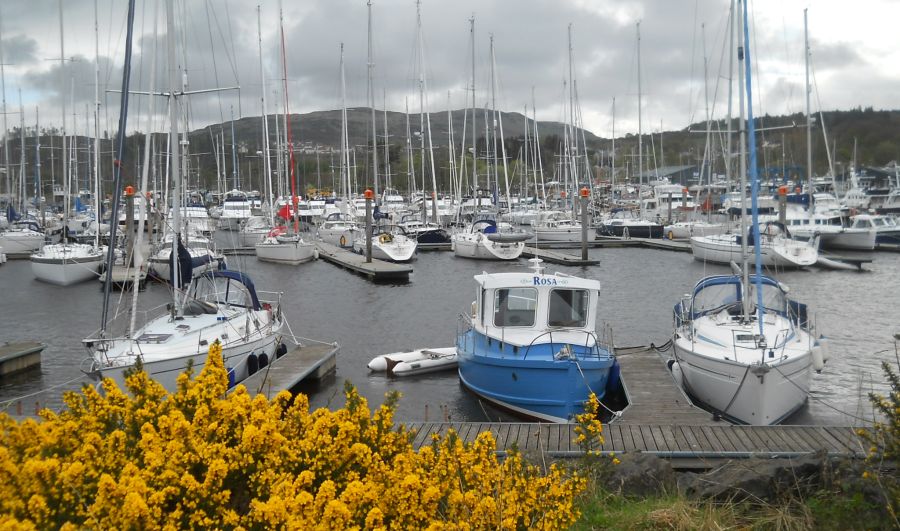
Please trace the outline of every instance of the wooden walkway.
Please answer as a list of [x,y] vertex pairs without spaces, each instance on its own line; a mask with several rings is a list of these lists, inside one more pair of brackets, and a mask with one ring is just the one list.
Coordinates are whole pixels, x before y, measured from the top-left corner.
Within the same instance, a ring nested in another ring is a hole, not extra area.
[[33,341],[24,341],[26,342],[6,343],[0,346],[0,376],[4,376],[22,371],[41,364],[41,353],[44,348],[43,344]]
[[400,264],[373,259],[368,264],[365,260],[365,256],[354,253],[323,242],[315,242],[319,252],[319,258],[360,274],[373,281],[385,280],[390,281],[407,281],[413,268],[406,264]]
[[637,424],[716,425],[711,414],[693,404],[675,381],[665,364],[664,357],[651,348],[643,347],[616,349],[616,357],[621,369],[621,378],[629,404],[623,411],[621,417],[614,419],[612,423]]
[[581,266],[595,265],[599,264],[600,260],[592,259],[582,260],[581,257],[570,254],[552,250],[525,246],[522,255],[528,257],[535,258],[539,258],[549,263],[564,265]]
[[238,384],[244,385],[251,394],[264,394],[270,399],[283,390],[290,390],[302,381],[308,379],[318,380],[335,368],[336,362],[335,358],[340,347],[336,344],[317,343],[306,345],[297,345],[282,356]]
[[[605,453],[650,453],[669,458],[682,459],[715,459],[749,457],[793,457],[823,450],[829,455],[859,458],[865,457],[866,445],[851,427],[814,426],[736,426],[720,423],[710,426],[667,424],[608,424],[603,427],[604,443],[597,449]],[[493,432],[498,451],[505,451],[515,447],[522,451],[539,451],[551,456],[570,457],[583,454],[576,441],[575,424],[507,423],[413,422],[405,425],[416,432],[413,441],[414,448],[418,449],[431,443],[431,434],[446,435],[452,428],[463,441],[472,442],[482,431]]]
[[640,247],[681,252],[691,252],[690,243],[685,241],[677,241],[665,239],[647,238],[627,238],[611,236],[598,236],[594,242],[595,246],[602,247]]

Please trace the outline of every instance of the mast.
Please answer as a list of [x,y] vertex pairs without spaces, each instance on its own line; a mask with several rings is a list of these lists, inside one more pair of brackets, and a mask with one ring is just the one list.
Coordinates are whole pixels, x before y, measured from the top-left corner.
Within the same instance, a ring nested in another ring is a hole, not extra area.
[[383,88],[383,118],[384,140],[384,160],[385,170],[384,174],[385,178],[385,187],[392,188],[389,148],[389,140],[388,125],[386,103],[386,92]]
[[812,129],[810,107],[810,86],[809,57],[810,53],[808,37],[808,24],[807,17],[808,9],[804,8],[804,48],[805,70],[805,101],[806,123],[806,145],[807,151],[806,155],[808,191],[810,201],[809,208],[810,217],[813,213],[814,206],[813,199],[813,181],[812,158]]
[[349,199],[351,193],[350,176],[349,141],[347,127],[346,91],[344,63],[344,57],[343,53],[344,47],[343,43],[340,43],[340,68],[341,90],[342,123],[341,140],[341,167],[342,185],[344,197],[347,201],[349,207],[350,204]]
[[[180,260],[178,258],[178,247],[180,242],[181,228],[181,203],[179,195],[182,183],[178,117],[178,100],[176,95],[178,88],[178,65],[176,61],[175,38],[174,0],[167,0],[166,4],[167,16],[167,47],[169,98],[169,114],[170,126],[169,135],[170,169],[173,185],[173,220],[172,225],[174,232],[170,257],[170,265],[172,273],[169,278],[175,279],[173,293],[176,316],[181,314],[180,299],[178,292],[181,282]],[[120,135],[125,133],[120,130]]]
[[472,103],[472,133],[471,137],[472,145],[472,176],[474,207],[474,212],[477,212],[480,206],[480,199],[478,195],[477,156],[476,129],[476,106],[475,83],[475,18],[474,15],[469,19],[470,25],[471,66],[471,81]]
[[[732,119],[734,55],[733,53],[728,53],[728,85],[727,108],[726,145],[725,169],[727,188],[731,192],[732,182],[732,158]],[[731,0],[729,15],[729,50],[734,50],[735,0]]]
[[615,97],[613,97],[612,104],[612,135],[611,160],[611,194],[614,192],[615,184],[616,169],[615,164],[615,156],[616,152],[615,143],[616,136],[615,135]]
[[[427,96],[427,81],[424,69],[425,62],[424,51],[424,40],[422,35],[421,12],[421,0],[417,0],[416,4],[417,10],[417,35],[419,59],[420,77],[420,111],[424,116],[427,126],[427,135],[432,186],[432,222],[438,224],[437,205],[437,190],[434,160],[433,142],[431,132],[430,114],[424,112],[428,105]],[[425,203],[424,186],[423,187],[423,207]],[[424,152],[423,154],[423,174],[424,172]],[[422,142],[424,148],[424,138]]]
[[[508,174],[507,157],[503,135],[502,114],[497,111],[495,106],[494,110],[498,120],[500,135],[500,140],[505,186],[505,194],[507,201],[507,208],[511,211],[512,207]],[[496,76],[494,75],[496,68],[496,62],[494,46],[494,39],[492,34],[490,37],[490,43],[492,74],[492,93],[494,101],[494,106],[496,103],[495,97],[496,89]],[[496,134],[495,136],[495,146],[496,144]],[[496,150],[495,155],[496,158]]]
[[569,126],[571,141],[570,140],[569,168],[572,181],[572,188],[569,193],[572,203],[572,214],[574,219],[577,206],[578,173],[577,168],[578,146],[575,117],[575,96],[576,92],[574,76],[574,54],[572,33],[573,23],[568,23],[568,58],[569,80]]
[[[536,115],[536,105],[534,91],[534,87],[532,87],[532,101],[534,137],[535,141],[535,147],[534,151],[537,164],[535,166],[535,171],[540,173],[541,189],[541,199],[542,203],[546,204],[546,193],[542,163],[540,144],[540,140]],[[535,180],[537,180],[538,175],[536,172],[535,176]]]
[[[65,182],[64,187],[64,236],[68,234],[65,228],[69,218],[69,212],[70,184],[68,166],[68,157],[66,141],[66,97],[62,89],[65,85],[65,63],[64,40],[63,7],[63,0],[59,0],[59,17],[60,39],[60,84],[62,125],[61,129],[62,143],[62,175]],[[4,121],[6,111],[4,109]],[[5,105],[5,95],[4,97],[4,107]]]
[[[746,132],[746,123],[744,119],[745,104],[744,65],[746,61],[744,44],[742,38],[738,40],[737,53],[738,59],[739,113],[739,145],[740,153],[739,164],[741,203],[741,221],[740,226],[741,246],[743,303],[743,321],[748,323],[750,319],[749,312],[750,308],[749,295],[749,278],[748,263],[749,259],[747,242],[748,238],[746,218],[747,153],[745,148],[747,139]],[[737,0],[736,24],[738,29],[743,32],[742,27],[742,0]]]
[[0,16],[0,90],[2,90],[2,104],[3,126],[3,138],[4,160],[4,165],[6,181],[6,192],[12,194],[12,188],[9,160],[8,132],[7,115],[7,109],[5,85],[5,57],[2,46],[2,16]]
[[[743,32],[746,78],[748,137],[750,156],[750,163],[752,214],[755,256],[755,278],[757,299],[756,305],[760,339],[759,343],[762,348],[763,362],[765,364],[765,338],[763,334],[764,327],[763,302],[763,297],[761,281],[762,271],[761,251],[759,238],[758,211],[758,201],[759,181],[756,152],[755,126],[753,117],[751,71],[749,31],[747,2],[745,0],[744,7]],[[745,304],[745,312],[748,311]]]
[[287,142],[290,186],[291,190],[291,202],[293,209],[293,229],[294,233],[299,233],[299,197],[297,196],[293,145],[291,128],[287,79],[286,51],[283,20],[283,13],[281,1],[279,0],[279,27],[281,46],[281,56],[282,62],[284,110],[285,131]]
[[367,4],[368,14],[368,58],[367,67],[368,73],[367,98],[371,112],[373,172],[374,188],[374,193],[376,205],[379,201],[378,157],[375,106],[375,96],[373,82],[374,65],[375,67],[372,22],[372,1],[368,0]]
[[[45,209],[41,200],[43,197],[43,190],[41,172],[40,149],[40,140],[39,111],[38,106],[35,106],[35,181],[37,201],[37,206],[40,211],[42,225],[46,227],[46,220]],[[99,211],[98,213],[98,231],[99,233]]]
[[257,6],[258,51],[259,55],[261,87],[261,101],[263,117],[263,141],[264,163],[266,178],[265,182],[267,189],[269,205],[270,221],[274,227],[275,222],[275,211],[273,199],[272,177],[269,144],[269,132],[266,99],[266,90],[265,74],[263,64],[262,49],[261,26],[261,7]]
[[642,199],[643,187],[643,161],[642,138],[642,87],[641,68],[640,21],[636,23],[637,35],[637,65],[638,87],[638,164],[639,184],[640,184],[638,197],[640,206],[640,217],[643,218],[644,214],[644,203]]
[[93,164],[95,189],[94,192],[94,202],[95,218],[97,225],[95,233],[95,247],[99,249],[100,241],[100,220],[101,216],[100,205],[100,198],[101,192],[99,163],[100,139],[100,129],[99,125],[100,109],[101,104],[99,91],[100,77],[99,54],[99,25],[98,20],[99,16],[98,1],[94,0],[94,7],[95,53],[95,104],[94,127],[94,143]]

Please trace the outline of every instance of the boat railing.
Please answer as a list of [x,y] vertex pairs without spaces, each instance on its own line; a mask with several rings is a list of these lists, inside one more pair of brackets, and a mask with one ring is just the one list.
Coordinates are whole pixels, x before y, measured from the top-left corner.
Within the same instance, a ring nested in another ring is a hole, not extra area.
[[[570,359],[598,359],[605,356],[600,352],[604,351],[612,355],[613,353],[612,342],[603,344],[595,331],[564,329],[548,330],[534,337],[526,348],[522,359],[526,359],[531,349],[541,337],[548,336],[550,340],[549,343],[540,343],[540,345],[549,345],[552,351],[555,345],[560,345],[560,352],[575,343],[567,341],[563,342],[555,342],[553,339],[553,333],[576,333],[580,332],[585,334],[584,351],[580,356],[574,351],[569,351],[569,355]],[[591,339],[593,339],[593,344],[591,344]]]

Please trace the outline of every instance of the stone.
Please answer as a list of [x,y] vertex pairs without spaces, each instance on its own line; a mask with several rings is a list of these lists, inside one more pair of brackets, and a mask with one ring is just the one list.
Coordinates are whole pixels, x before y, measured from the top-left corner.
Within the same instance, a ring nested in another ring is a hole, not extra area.
[[609,491],[631,496],[645,496],[656,495],[674,492],[677,486],[675,473],[669,461],[660,458],[652,454],[636,453],[618,454],[620,463],[611,467],[608,475],[601,479],[604,485]]

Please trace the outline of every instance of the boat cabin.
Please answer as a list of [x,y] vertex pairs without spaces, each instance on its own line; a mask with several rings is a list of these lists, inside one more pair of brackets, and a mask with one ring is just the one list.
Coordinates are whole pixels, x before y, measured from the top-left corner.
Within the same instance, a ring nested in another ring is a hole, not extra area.
[[[676,326],[706,316],[721,316],[726,320],[740,317],[743,313],[742,304],[743,297],[742,278],[737,274],[706,277],[697,283],[691,295],[677,304],[675,308]],[[791,316],[796,320],[806,321],[806,306],[788,299],[786,286],[767,276],[761,276],[758,281],[762,291],[762,303],[765,313],[773,313],[786,317]],[[759,299],[757,295],[757,276],[752,274],[749,278],[750,286],[749,290],[750,312],[751,318],[755,318]]]

